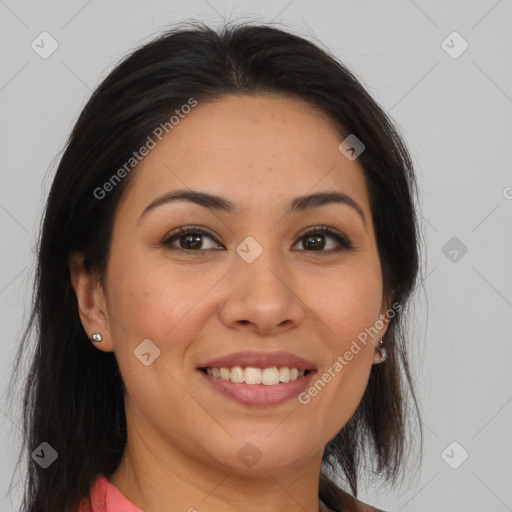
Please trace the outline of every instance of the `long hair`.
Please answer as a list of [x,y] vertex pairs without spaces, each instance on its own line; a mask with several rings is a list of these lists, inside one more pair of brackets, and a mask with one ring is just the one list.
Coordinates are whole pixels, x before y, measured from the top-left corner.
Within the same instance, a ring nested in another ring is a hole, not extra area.
[[[417,409],[407,358],[404,313],[416,283],[419,266],[419,237],[415,205],[416,183],[411,159],[397,129],[352,73],[325,50],[306,39],[269,25],[231,24],[215,30],[198,22],[172,28],[127,56],[106,77],[91,96],[73,128],[60,161],[47,200],[40,236],[32,309],[18,352],[12,379],[18,375],[31,332],[35,332],[35,345],[24,385],[23,406],[23,445],[20,459],[25,455],[28,465],[23,510],[31,512],[76,511],[82,498],[88,495],[96,475],[110,476],[119,465],[126,443],[125,389],[114,354],[101,352],[91,345],[79,318],[76,296],[71,286],[68,259],[73,250],[84,254],[84,267],[103,276],[109,253],[114,214],[120,199],[136,168],[116,185],[105,200],[95,194],[161,124],[192,97],[199,102],[218,99],[230,95],[260,95],[276,93],[305,100],[328,115],[339,129],[340,138],[354,133],[365,145],[365,151],[357,158],[364,171],[382,271],[384,294],[388,301],[402,305],[390,322],[383,340],[389,354],[386,363],[373,366],[364,396],[351,420],[324,448],[319,496],[333,509],[356,510],[357,482],[367,456],[382,477],[393,482],[400,473],[407,434],[407,396],[413,396],[413,406]],[[45,441],[59,454],[57,460],[45,470],[30,455]],[[328,468],[336,470],[348,487],[344,491],[326,476]]]

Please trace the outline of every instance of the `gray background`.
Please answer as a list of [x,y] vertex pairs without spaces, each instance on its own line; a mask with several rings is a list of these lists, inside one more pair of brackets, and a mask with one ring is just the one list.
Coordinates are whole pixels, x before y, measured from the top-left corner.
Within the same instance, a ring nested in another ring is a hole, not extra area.
[[[18,473],[10,501],[7,494],[17,454],[20,419],[19,400],[9,410],[4,398],[15,352],[30,305],[36,235],[46,194],[65,140],[87,98],[120,57],[139,44],[150,39],[166,25],[194,17],[216,25],[224,19],[275,21],[324,45],[351,69],[396,122],[413,155],[421,190],[421,219],[426,245],[423,256],[424,288],[417,293],[410,325],[414,372],[418,385],[425,430],[424,462],[420,471],[411,472],[401,488],[390,489],[367,485],[361,492],[361,498],[390,511],[512,511],[512,371],[512,247],[511,227],[512,214],[511,129],[512,121],[511,0],[453,1],[264,1],[120,1],[50,2],[0,0],[0,33],[2,60],[0,83],[2,166],[0,173],[0,234],[1,238],[0,309],[2,337],[0,425],[3,457],[0,466],[0,510],[13,511],[23,482]],[[49,32],[60,46],[48,59],[42,59],[30,46],[43,30]],[[442,47],[442,42],[455,30],[470,46],[455,59],[444,50],[459,54],[462,41],[451,36]],[[470,455],[462,464],[464,450]]]

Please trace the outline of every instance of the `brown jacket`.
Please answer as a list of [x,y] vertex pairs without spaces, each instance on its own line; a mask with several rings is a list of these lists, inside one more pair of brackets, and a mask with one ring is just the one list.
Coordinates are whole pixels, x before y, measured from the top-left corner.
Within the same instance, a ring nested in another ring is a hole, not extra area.
[[332,481],[321,472],[319,484],[319,498],[328,508],[334,512],[385,512],[381,510],[360,501],[341,489]]

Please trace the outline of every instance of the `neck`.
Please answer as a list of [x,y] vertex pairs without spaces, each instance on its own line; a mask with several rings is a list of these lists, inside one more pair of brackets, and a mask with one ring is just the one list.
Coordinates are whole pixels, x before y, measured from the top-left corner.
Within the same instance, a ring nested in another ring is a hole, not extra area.
[[187,453],[154,439],[129,434],[126,448],[121,463],[109,479],[121,492],[129,500],[145,512],[169,512],[177,510],[193,512],[227,512],[252,511],[281,512],[285,510],[291,512],[318,512],[318,490],[322,452],[315,453],[313,457],[291,467],[279,467],[260,470],[253,469],[243,470],[193,458]]

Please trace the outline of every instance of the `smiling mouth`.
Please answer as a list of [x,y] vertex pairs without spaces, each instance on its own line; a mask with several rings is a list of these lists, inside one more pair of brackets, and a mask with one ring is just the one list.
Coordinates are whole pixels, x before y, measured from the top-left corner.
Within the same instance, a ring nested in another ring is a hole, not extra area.
[[309,370],[283,366],[279,367],[275,366],[266,368],[257,368],[248,366],[246,367],[237,366],[229,368],[226,367],[216,368],[207,367],[198,369],[211,377],[217,378],[235,383],[243,383],[251,385],[257,385],[272,386],[287,383],[291,381],[302,379],[313,370]]

